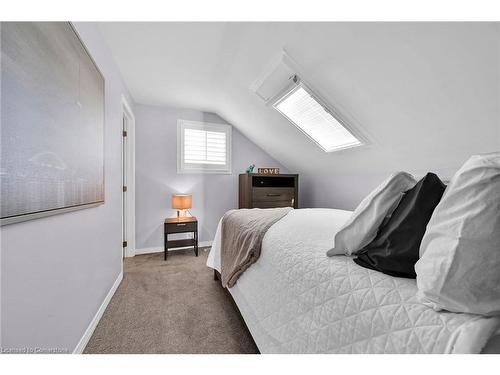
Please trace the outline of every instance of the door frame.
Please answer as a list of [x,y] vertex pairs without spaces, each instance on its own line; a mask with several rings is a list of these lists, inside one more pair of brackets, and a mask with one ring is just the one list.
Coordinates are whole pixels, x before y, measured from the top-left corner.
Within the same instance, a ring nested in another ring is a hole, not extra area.
[[[135,256],[136,243],[135,222],[135,116],[127,100],[123,94],[122,97],[122,120],[125,119],[126,123],[125,128],[127,132],[126,150],[124,146],[124,139],[123,134],[121,140],[122,149],[126,154],[128,163],[126,172],[127,176],[127,186],[126,199],[127,213],[123,212],[123,196],[122,199],[122,240],[124,239],[123,222],[126,221],[127,243],[127,247],[125,248],[123,253],[125,257],[131,257]],[[123,156],[122,159],[122,181],[124,180],[123,171]]]

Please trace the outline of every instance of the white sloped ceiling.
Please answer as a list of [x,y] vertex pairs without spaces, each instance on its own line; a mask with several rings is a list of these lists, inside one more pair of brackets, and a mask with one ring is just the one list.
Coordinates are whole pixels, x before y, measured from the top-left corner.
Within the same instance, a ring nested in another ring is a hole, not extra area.
[[[498,23],[101,23],[100,27],[134,99],[137,103],[194,108],[215,112],[239,129],[244,134],[291,170],[310,176],[331,176],[341,178],[346,176],[387,173],[394,170],[408,170],[418,174],[429,170],[454,171],[470,154],[500,150],[500,28]],[[266,106],[249,88],[283,48],[302,69],[302,78],[330,104],[340,109],[371,142],[369,146],[326,154],[271,107]]]

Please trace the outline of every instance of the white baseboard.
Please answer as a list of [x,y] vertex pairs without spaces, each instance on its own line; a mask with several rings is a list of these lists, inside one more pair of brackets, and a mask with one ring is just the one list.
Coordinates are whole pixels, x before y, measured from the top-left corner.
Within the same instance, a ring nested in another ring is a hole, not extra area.
[[110,301],[121,282],[123,278],[123,272],[120,273],[105,298],[86,330],[84,334],[78,343],[73,351],[73,354],[81,354],[84,350],[102,316]]
[[[135,250],[135,255],[148,254],[161,252],[165,251],[163,247],[150,247],[146,248],[140,248]],[[200,249],[202,247],[207,247],[211,246],[213,241],[200,241],[198,245]],[[181,247],[179,248],[169,249],[169,252],[174,251],[188,249],[193,248],[191,247]]]

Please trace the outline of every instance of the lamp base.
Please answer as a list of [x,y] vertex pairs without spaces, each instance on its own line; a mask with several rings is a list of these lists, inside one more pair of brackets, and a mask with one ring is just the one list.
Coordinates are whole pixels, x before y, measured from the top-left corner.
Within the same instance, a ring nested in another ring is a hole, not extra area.
[[187,214],[187,210],[185,209],[181,209],[183,210],[177,210],[177,217],[186,217],[188,216]]

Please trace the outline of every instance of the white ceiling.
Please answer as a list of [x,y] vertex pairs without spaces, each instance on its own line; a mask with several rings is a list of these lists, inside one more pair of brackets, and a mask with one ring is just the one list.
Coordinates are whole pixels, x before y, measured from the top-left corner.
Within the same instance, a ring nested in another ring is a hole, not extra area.
[[[100,23],[100,27],[134,100],[140,104],[183,107],[215,112],[239,129],[244,134],[293,171],[332,174],[374,173],[399,169],[422,172],[428,169],[453,169],[472,153],[500,150],[500,28],[498,23],[137,23]],[[283,48],[301,66],[302,78],[330,104],[340,109],[371,142],[370,146],[333,153],[325,153],[271,108],[266,106],[249,88]]]

